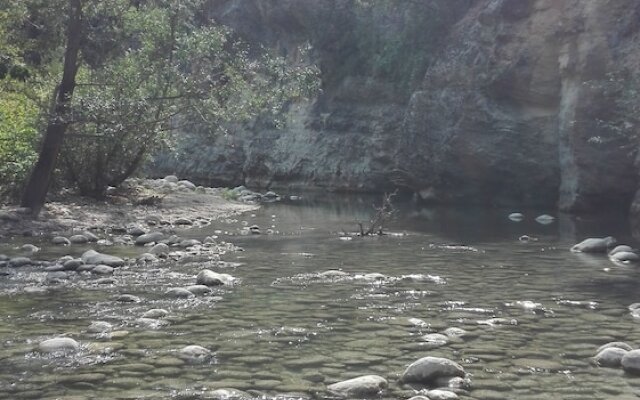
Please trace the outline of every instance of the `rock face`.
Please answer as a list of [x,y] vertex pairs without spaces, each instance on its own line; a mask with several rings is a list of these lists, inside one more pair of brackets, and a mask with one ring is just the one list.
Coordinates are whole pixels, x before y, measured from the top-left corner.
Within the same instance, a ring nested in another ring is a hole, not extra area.
[[[609,78],[635,69],[640,57],[635,49],[640,29],[640,4],[634,0],[424,0],[375,4],[366,8],[356,1],[281,0],[223,0],[211,3],[210,16],[232,27],[247,41],[273,47],[293,61],[310,61],[321,67],[322,92],[310,102],[293,104],[289,110],[286,129],[278,130],[263,126],[215,140],[190,137],[181,142],[184,157],[160,156],[152,170],[159,175],[174,170],[189,179],[232,186],[243,183],[256,186],[323,187],[356,191],[383,190],[396,185],[407,187],[425,201],[556,206],[564,210],[586,212],[608,208],[629,208],[638,185],[628,133],[636,133],[633,121],[617,118],[625,114]],[[296,49],[309,42],[313,49],[306,58]],[[640,221],[640,193],[633,204]],[[363,41],[363,37],[375,38],[380,48]],[[424,9],[434,18],[425,23]],[[620,129],[610,129],[605,122],[613,122]]]

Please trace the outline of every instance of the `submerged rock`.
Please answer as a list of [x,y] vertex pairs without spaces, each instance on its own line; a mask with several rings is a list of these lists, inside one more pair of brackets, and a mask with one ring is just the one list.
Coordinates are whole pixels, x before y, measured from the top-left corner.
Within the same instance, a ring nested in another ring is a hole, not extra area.
[[17,257],[9,259],[7,265],[10,267],[15,267],[13,268],[20,267],[30,265],[34,264],[33,263],[31,259],[26,257]]
[[383,390],[389,386],[387,380],[380,376],[376,375],[367,375],[328,385],[327,388],[330,391],[345,397],[363,397],[376,396]]
[[188,290],[184,288],[171,288],[165,292],[165,295],[176,298],[186,298],[195,297],[194,293],[193,293]]
[[92,333],[102,333],[111,332],[113,329],[113,325],[107,322],[103,321],[95,321],[91,323],[91,325],[87,328],[87,332]]
[[201,363],[206,362],[212,358],[212,354],[210,350],[198,345],[190,345],[180,349],[179,354],[180,358],[186,359],[190,362],[197,362]]
[[38,351],[45,353],[70,353],[78,351],[80,348],[80,344],[74,339],[63,337],[45,340],[38,345]]
[[464,377],[465,373],[463,367],[454,361],[445,358],[435,357],[424,357],[409,365],[402,375],[401,381],[407,383],[415,383],[428,384],[434,382],[436,379],[444,377]]
[[427,392],[427,397],[431,400],[455,400],[459,399],[458,395],[454,392],[446,390],[443,390],[437,389],[435,390],[431,390]]
[[524,216],[523,214],[518,212],[514,212],[514,213],[509,214],[508,218],[512,221],[516,222],[520,222],[524,220]]
[[590,238],[586,239],[579,243],[573,246],[571,249],[572,252],[595,253],[606,253],[608,249],[616,243],[616,239],[610,236],[602,238]]
[[147,311],[141,316],[144,318],[154,319],[159,318],[163,318],[167,316],[169,314],[167,310],[161,309],[151,309]]
[[71,241],[65,237],[61,236],[55,236],[57,237],[53,237],[52,242],[55,245],[67,246],[71,244]]
[[208,294],[212,292],[211,288],[205,285],[193,285],[186,287],[186,291],[187,290],[195,295],[204,295]]
[[89,250],[82,254],[81,259],[87,264],[106,265],[112,267],[122,267],[125,263],[123,259],[115,256],[100,253],[94,250]]
[[629,351],[633,350],[633,348],[628,344],[624,342],[611,342],[601,346],[597,349],[596,353],[599,353],[604,350],[608,348],[616,348],[623,349]]
[[619,251],[609,256],[612,261],[617,262],[627,263],[636,262],[640,260],[640,256],[637,254],[633,252],[623,251]]
[[617,253],[622,252],[634,252],[633,248],[627,245],[619,245],[609,252],[610,257],[611,256]]

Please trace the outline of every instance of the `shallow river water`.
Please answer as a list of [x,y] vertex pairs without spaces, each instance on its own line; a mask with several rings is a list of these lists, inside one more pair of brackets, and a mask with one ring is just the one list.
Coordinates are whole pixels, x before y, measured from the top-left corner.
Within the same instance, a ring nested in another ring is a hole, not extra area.
[[[365,219],[370,212],[370,200],[347,198],[270,204],[251,214],[184,232],[184,236],[201,239],[214,233],[246,250],[222,255],[225,264],[201,260],[156,266],[130,267],[115,271],[116,285],[94,285],[89,278],[80,277],[47,286],[45,274],[33,267],[0,278],[0,399],[66,398],[71,399],[199,398],[203,392],[218,388],[233,388],[264,396],[327,398],[326,385],[360,375],[379,374],[390,382],[383,399],[406,399],[417,393],[397,381],[408,364],[427,355],[447,357],[460,363],[471,376],[471,389],[460,397],[464,399],[631,399],[640,397],[640,378],[626,375],[620,369],[598,368],[589,361],[600,345],[617,340],[640,346],[640,321],[632,318],[627,307],[640,300],[640,268],[613,264],[604,256],[573,255],[567,248],[584,237],[613,235],[629,243],[624,221],[613,216],[581,221],[562,216],[548,226],[535,223],[537,212],[524,212],[527,218],[519,224],[506,219],[511,210],[402,208],[389,229],[402,235],[345,240],[339,232],[355,229],[355,218]],[[167,288],[194,284],[194,276],[203,266],[241,278],[241,284],[216,290],[213,295],[181,300],[166,298]],[[81,353],[66,357],[50,357],[34,351],[39,341],[64,334],[82,343]],[[192,364],[179,357],[178,350],[193,343],[212,350],[215,357],[203,364]],[[443,345],[427,341],[423,336],[452,327],[463,328],[468,334]],[[166,308],[170,313],[161,326],[145,326],[137,320],[147,309]],[[69,253],[77,255],[89,247],[44,249],[38,257],[51,259]],[[86,332],[92,321],[106,321],[117,327],[111,336]],[[102,251],[129,257],[142,252],[138,247],[110,247]],[[124,292],[142,297],[141,303],[119,303],[113,297]],[[239,235],[243,223],[260,225],[262,235]],[[0,245],[0,253],[11,253],[15,243]],[[320,274],[337,268],[347,275]],[[525,234],[538,240],[518,241]]]

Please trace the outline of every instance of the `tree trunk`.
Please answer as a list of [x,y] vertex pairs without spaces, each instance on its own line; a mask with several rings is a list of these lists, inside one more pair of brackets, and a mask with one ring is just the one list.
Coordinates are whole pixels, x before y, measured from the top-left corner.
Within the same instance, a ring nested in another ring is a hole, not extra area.
[[63,73],[52,114],[49,119],[38,160],[32,171],[21,201],[21,206],[30,208],[33,214],[37,215],[43,207],[67,128],[70,123],[70,106],[76,84],[76,76],[78,69],[78,63],[79,53],[82,42],[82,0],[69,0],[69,20],[67,30],[66,44]]

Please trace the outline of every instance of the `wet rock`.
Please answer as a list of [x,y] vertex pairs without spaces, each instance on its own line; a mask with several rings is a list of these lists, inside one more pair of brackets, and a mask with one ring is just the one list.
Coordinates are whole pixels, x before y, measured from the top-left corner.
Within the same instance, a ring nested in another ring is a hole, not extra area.
[[44,271],[48,272],[52,272],[63,271],[65,270],[64,266],[59,264],[55,264],[44,268]]
[[179,218],[174,221],[174,225],[183,225],[181,226],[193,225],[193,221],[189,219],[185,218]]
[[40,249],[40,248],[32,244],[25,244],[21,246],[21,250],[30,253],[35,253],[41,250]]
[[170,252],[170,248],[167,244],[163,243],[159,243],[155,245],[150,249],[149,253],[160,256],[168,254]]
[[74,235],[69,238],[70,243],[75,244],[85,244],[89,242],[89,238],[88,238],[84,235]]
[[154,255],[150,253],[143,253],[138,257],[137,261],[143,263],[154,263],[159,261],[157,257]]
[[159,318],[163,318],[167,316],[169,314],[167,310],[161,309],[151,309],[147,311],[141,316],[144,318],[155,319]]
[[427,393],[427,397],[431,400],[455,400],[459,399],[458,395],[454,392],[445,390],[441,390],[437,389],[435,390],[429,390]]
[[165,292],[165,295],[169,297],[178,298],[182,298],[182,299],[194,297],[194,293],[193,293],[186,289],[182,288],[171,288]]
[[524,216],[522,213],[516,212],[514,213],[509,214],[508,218],[512,221],[516,222],[520,222],[524,220]]
[[261,234],[260,227],[257,225],[253,225],[248,228],[250,232],[250,233],[255,234]]
[[579,243],[573,246],[571,249],[572,252],[595,253],[606,253],[608,249],[616,243],[616,239],[610,236],[603,238],[590,238],[586,239]]
[[78,351],[80,348],[80,344],[74,339],[63,337],[45,340],[38,345],[38,350],[43,353],[72,353]]
[[91,273],[98,275],[110,275],[114,273],[114,268],[106,265],[96,265],[91,271]]
[[33,263],[31,259],[26,257],[15,257],[8,260],[7,265],[14,268],[25,266],[32,265]]
[[230,285],[234,283],[235,279],[232,275],[224,274],[217,273],[207,269],[206,269],[199,272],[196,279],[196,283],[199,285],[211,286]]
[[7,256],[3,254],[0,254],[0,261],[8,261],[10,258]]
[[457,338],[462,337],[467,335],[468,333],[467,331],[461,328],[454,327],[450,327],[443,331],[443,334],[450,338]]
[[621,362],[623,358],[628,352],[628,351],[620,348],[612,347],[601,350],[594,358],[594,360],[599,366],[606,367],[610,367],[615,368],[621,366]]
[[545,214],[544,214],[535,218],[536,222],[540,223],[538,224],[547,225],[552,223],[555,221],[555,217]]
[[164,181],[172,183],[178,183],[179,179],[177,176],[173,175],[169,175],[165,177],[164,176]]
[[422,336],[422,340],[430,347],[439,347],[443,346],[447,344],[449,340],[449,337],[445,335],[437,333],[431,333],[433,334],[429,334]]
[[135,244],[138,245],[143,245],[156,242],[160,242],[164,237],[164,234],[161,232],[153,232],[145,234],[138,236],[135,240]]
[[205,285],[193,285],[186,287],[186,291],[187,290],[195,295],[204,295],[208,294],[212,292],[212,289]]
[[231,388],[220,388],[206,393],[205,398],[215,400],[246,400],[255,398],[256,397],[246,392]]
[[419,395],[420,396],[414,396],[408,399],[409,400],[431,400],[428,397]]
[[92,333],[102,333],[111,332],[113,329],[113,325],[107,322],[103,321],[95,321],[91,323],[91,325],[87,328],[87,332]]
[[70,240],[65,237],[61,236],[57,236],[52,239],[52,243],[55,245],[67,246],[71,244]]
[[127,232],[130,235],[134,237],[137,237],[146,234],[146,231],[143,229],[139,227],[135,226],[128,229]]
[[84,231],[83,234],[88,240],[89,242],[94,243],[98,241],[99,239],[99,237],[92,233],[88,231]]
[[46,275],[45,282],[47,284],[60,284],[69,279],[69,275],[66,272],[62,271],[52,271],[54,272],[50,272]]
[[640,350],[633,350],[626,353],[621,360],[621,364],[625,372],[633,374],[640,374]]
[[136,325],[143,328],[150,329],[158,329],[169,324],[166,320],[155,319],[151,318],[146,318],[142,317],[135,320]]
[[636,262],[640,260],[640,256],[637,254],[633,252],[623,251],[619,251],[609,256],[612,261],[626,263]]
[[178,245],[183,248],[185,248],[199,245],[203,244],[198,240],[194,239],[186,239],[181,241],[180,241]]
[[195,345],[190,345],[183,348],[179,351],[179,357],[193,363],[203,363],[209,361],[212,357],[211,351],[201,346]]
[[72,259],[64,262],[63,265],[64,270],[76,270],[81,266],[85,264],[83,260],[79,259]]
[[112,267],[120,267],[125,264],[124,260],[118,257],[110,255],[100,253],[94,250],[89,250],[82,254],[81,259],[87,264],[106,265]]
[[0,221],[12,222],[16,222],[20,221],[20,217],[15,213],[10,212],[6,211],[0,211]]
[[101,285],[105,285],[114,284],[117,282],[114,278],[108,277],[110,278],[103,278],[97,279],[93,282],[96,284]]
[[611,256],[617,253],[622,252],[634,252],[633,248],[627,245],[619,245],[609,252],[610,257]]
[[345,397],[363,397],[376,396],[383,390],[388,387],[388,382],[383,377],[376,375],[367,375],[336,383],[327,386],[327,390]]
[[124,294],[117,296],[114,301],[129,303],[137,303],[141,302],[141,299],[137,296],[136,296],[129,294]]
[[196,187],[196,185],[191,182],[187,180],[182,180],[177,182],[178,186],[189,190],[191,191],[195,191]]
[[435,357],[424,357],[409,365],[402,375],[401,381],[407,383],[417,383],[428,384],[433,382],[437,379],[443,377],[464,377],[465,373],[463,367],[454,361],[445,358]]
[[624,342],[611,342],[601,346],[597,349],[596,353],[599,353],[604,350],[608,348],[616,348],[623,349],[629,351],[633,350],[633,348],[628,344]]

